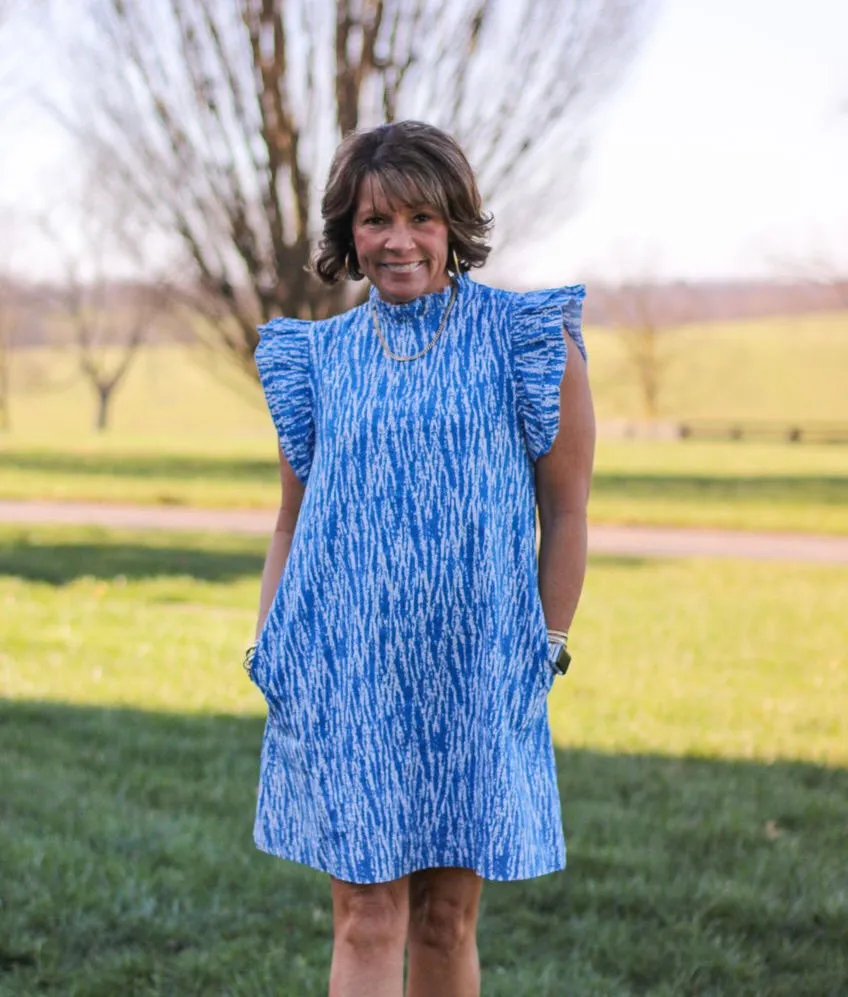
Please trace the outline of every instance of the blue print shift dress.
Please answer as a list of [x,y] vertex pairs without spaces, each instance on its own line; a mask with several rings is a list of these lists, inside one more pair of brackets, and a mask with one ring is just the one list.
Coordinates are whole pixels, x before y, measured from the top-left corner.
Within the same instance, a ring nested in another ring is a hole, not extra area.
[[402,304],[385,303],[372,287],[368,303],[322,322],[277,318],[262,328],[255,361],[284,454],[306,488],[285,569],[254,656],[250,675],[268,702],[254,835],[258,848],[356,883],[384,882],[426,867],[466,867],[491,880],[521,880],[564,868],[565,846],[546,699],[554,677],[547,663],[547,633],[538,587],[534,461],[549,450],[558,431],[560,386],[570,345],[584,350],[581,331],[582,286],[519,294],[488,287],[461,276],[453,312],[434,348],[419,359],[401,363],[386,356],[373,328],[372,306],[391,351],[408,356],[423,348],[435,334],[450,299],[450,287]]

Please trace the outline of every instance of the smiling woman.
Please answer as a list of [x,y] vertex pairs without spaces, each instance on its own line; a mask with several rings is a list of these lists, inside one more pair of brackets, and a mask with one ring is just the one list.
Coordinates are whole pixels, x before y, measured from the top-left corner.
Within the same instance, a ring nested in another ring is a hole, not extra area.
[[[491,217],[484,213],[471,166],[451,136],[423,123],[404,122],[349,136],[336,154],[323,203],[324,235],[314,267],[324,281],[370,278],[368,302],[322,322],[278,318],[262,328],[255,359],[280,443],[281,506],[263,574],[256,644],[247,655],[248,670],[268,703],[254,837],[263,851],[317,868],[331,876],[335,934],[330,995],[400,997],[408,944],[408,995],[448,997],[480,993],[475,927],[483,880],[527,880],[563,869],[565,846],[547,704],[552,683],[568,667],[567,633],[580,596],[586,557],[586,510],[595,436],[581,330],[582,286],[518,294],[472,282],[467,271],[486,262]],[[536,558],[536,503],[543,534]]]
[[410,286],[394,287],[403,302],[446,285],[448,265],[456,274],[484,264],[491,250],[486,241],[493,219],[484,210],[471,166],[456,143],[439,130],[417,122],[402,122],[349,136],[336,153],[322,207],[324,231],[314,269],[326,282],[367,277],[380,289],[378,263],[417,271],[423,263],[427,278],[417,272]]
[[399,303],[440,290],[449,283],[447,268],[448,226],[446,221],[437,208],[424,204],[393,204],[387,197],[376,178],[369,177],[362,185],[353,219],[353,240],[360,269],[377,289],[384,300]]

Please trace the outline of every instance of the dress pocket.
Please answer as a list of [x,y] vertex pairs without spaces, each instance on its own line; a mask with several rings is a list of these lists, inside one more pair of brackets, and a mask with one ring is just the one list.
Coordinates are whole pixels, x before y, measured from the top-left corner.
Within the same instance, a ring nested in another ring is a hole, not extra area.
[[285,570],[256,641],[256,648],[247,674],[271,706],[273,696],[277,695],[283,669],[281,659],[286,656],[287,623],[290,627],[290,619],[287,612],[286,575]]
[[523,693],[521,697],[522,706],[519,724],[522,729],[532,727],[546,711],[547,698],[554,683],[555,675],[548,661],[547,631],[544,622],[537,632],[523,674]]
[[256,641],[252,655],[245,660],[245,666],[249,679],[267,699],[267,664],[268,656],[266,648],[269,623],[267,619]]
[[301,659],[291,644],[279,622],[269,615],[269,620],[262,629],[248,674],[265,700],[269,717],[278,729],[285,731],[292,737],[303,738],[308,734],[310,688]]
[[549,662],[548,634],[546,625],[543,617],[537,635],[535,662],[535,672],[540,684],[544,690],[545,694],[549,692],[553,685],[556,676]]

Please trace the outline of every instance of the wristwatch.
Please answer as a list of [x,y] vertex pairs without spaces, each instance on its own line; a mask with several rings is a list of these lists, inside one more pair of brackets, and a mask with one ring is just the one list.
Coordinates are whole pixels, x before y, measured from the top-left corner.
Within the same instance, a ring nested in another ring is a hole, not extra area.
[[548,633],[548,663],[555,674],[560,675],[565,675],[571,662],[571,656],[567,648],[567,637],[558,636]]

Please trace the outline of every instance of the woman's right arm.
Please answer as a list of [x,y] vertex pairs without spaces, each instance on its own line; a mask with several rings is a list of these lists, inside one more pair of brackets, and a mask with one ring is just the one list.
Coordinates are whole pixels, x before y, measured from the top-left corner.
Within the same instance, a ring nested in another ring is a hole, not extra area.
[[277,592],[289,552],[305,489],[305,485],[294,474],[280,447],[279,454],[279,465],[281,485],[281,502],[274,530],[266,557],[261,582],[259,610],[256,629],[257,640]]

